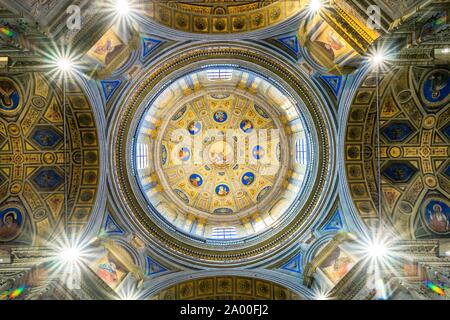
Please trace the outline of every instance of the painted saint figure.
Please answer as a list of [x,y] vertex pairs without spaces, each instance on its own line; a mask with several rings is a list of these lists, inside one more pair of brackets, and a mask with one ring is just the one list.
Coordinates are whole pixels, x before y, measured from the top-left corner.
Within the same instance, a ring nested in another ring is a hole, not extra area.
[[265,152],[264,148],[258,145],[257,145],[253,148],[252,152],[253,156],[256,160],[258,160],[264,157],[265,153]]
[[0,109],[9,110],[11,110],[16,109],[19,103],[19,94],[13,83],[7,80],[4,80],[0,81]]
[[449,225],[449,221],[447,217],[444,213],[442,207],[438,204],[434,204],[430,213],[429,217],[429,221],[428,223],[431,229],[436,232],[440,233],[444,233],[449,231],[450,230]]
[[422,85],[422,93],[425,99],[425,102],[428,103],[427,108],[432,108],[440,107],[444,104],[448,102],[450,98],[450,87],[449,76],[450,72],[445,69],[437,69],[432,71],[425,79]]
[[108,65],[122,50],[125,46],[116,34],[111,30],[109,30],[101,37],[89,52],[97,59],[101,61],[104,65]]
[[335,262],[333,265],[333,269],[338,278],[340,279],[348,273],[352,266],[352,260],[348,257],[344,257],[339,257]]
[[18,224],[17,217],[15,213],[16,212],[9,212],[4,215],[2,220],[2,224],[0,228],[0,240],[3,239],[10,239],[14,237],[18,232],[20,228],[20,225]]
[[230,190],[228,186],[224,184],[221,184],[217,186],[215,192],[216,190],[216,194],[220,196],[224,196],[228,195],[228,194]]
[[190,156],[190,150],[188,148],[184,147],[182,147],[179,151],[179,157],[182,161],[186,161],[189,160]]
[[249,120],[243,120],[242,122],[241,120],[240,126],[241,130],[245,133],[251,132],[250,131],[253,129],[253,125],[251,121]]
[[246,172],[242,177],[242,183],[247,186],[253,183],[255,179],[255,175],[251,172]]
[[0,211],[0,241],[11,241],[19,235],[23,221],[22,215],[19,209],[15,208],[7,208]]

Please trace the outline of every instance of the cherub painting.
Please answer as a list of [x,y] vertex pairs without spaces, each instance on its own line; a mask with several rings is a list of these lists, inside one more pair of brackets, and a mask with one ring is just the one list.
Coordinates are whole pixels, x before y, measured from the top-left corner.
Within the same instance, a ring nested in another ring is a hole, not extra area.
[[356,261],[352,256],[341,248],[337,247],[320,266],[320,268],[333,284],[335,284],[341,280],[350,270],[354,265]]
[[253,129],[253,125],[251,121],[249,120],[243,120],[242,122],[241,120],[240,126],[241,130],[245,133],[251,132],[250,131]]
[[127,272],[123,266],[113,257],[108,253],[100,259],[94,263],[93,268],[97,275],[107,284],[114,290],[121,282],[124,278]]
[[341,37],[337,33],[332,30],[325,30],[318,38],[315,42],[318,45],[323,48],[327,55],[330,61],[333,61],[341,55],[343,50],[345,49],[345,45]]
[[89,51],[88,54],[106,66],[123,50],[125,46],[121,39],[111,30],[110,30],[105,33]]

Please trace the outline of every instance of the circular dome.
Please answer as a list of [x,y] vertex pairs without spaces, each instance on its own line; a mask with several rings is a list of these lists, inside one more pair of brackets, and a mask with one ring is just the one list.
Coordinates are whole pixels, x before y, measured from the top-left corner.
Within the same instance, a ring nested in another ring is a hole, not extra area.
[[159,212],[167,222],[181,231],[200,238],[227,240],[238,239],[262,232],[283,218],[289,207],[301,194],[309,157],[309,138],[305,132],[302,117],[286,94],[276,87],[274,83],[253,72],[240,68],[225,66],[208,66],[178,78],[152,99],[143,115],[136,135],[134,153],[136,177],[147,202]]
[[163,253],[186,262],[204,265],[247,265],[291,247],[302,236],[326,204],[335,180],[331,158],[334,142],[328,111],[315,94],[316,90],[305,74],[261,49],[244,47],[239,44],[213,42],[191,48],[187,45],[176,52],[167,54],[150,67],[143,66],[114,108],[112,117],[116,120],[110,131],[111,144],[115,146],[111,161],[112,178],[110,188],[117,206],[133,226],[133,231],[148,244],[161,249]]

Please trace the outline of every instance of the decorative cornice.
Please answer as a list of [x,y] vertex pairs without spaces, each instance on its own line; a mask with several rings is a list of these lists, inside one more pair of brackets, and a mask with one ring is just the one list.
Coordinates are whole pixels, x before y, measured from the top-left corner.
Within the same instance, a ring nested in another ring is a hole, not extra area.
[[303,9],[308,2],[304,0],[281,0],[259,8],[254,8],[254,4],[235,4],[231,7],[223,7],[201,6],[184,3],[183,4],[158,2],[153,1],[147,4],[142,5],[146,15],[160,24],[171,28],[178,31],[201,34],[217,34],[240,33],[258,30],[277,24],[293,16]]

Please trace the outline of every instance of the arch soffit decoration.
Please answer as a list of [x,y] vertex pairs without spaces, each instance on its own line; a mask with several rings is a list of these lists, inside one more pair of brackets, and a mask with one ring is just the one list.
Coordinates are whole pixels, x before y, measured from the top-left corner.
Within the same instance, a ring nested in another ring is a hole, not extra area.
[[[380,77],[380,108],[381,112],[380,135],[382,198],[382,220],[404,239],[433,238],[446,238],[449,233],[448,227],[433,220],[436,210],[448,215],[450,187],[449,166],[448,158],[449,154],[449,98],[448,79],[449,72],[448,68],[412,67],[398,67]],[[363,78],[353,98],[348,114],[348,121],[345,129],[344,166],[349,196],[359,217],[368,227],[378,223],[378,210],[376,156],[375,126],[376,112],[376,89],[375,74],[369,72]]]

